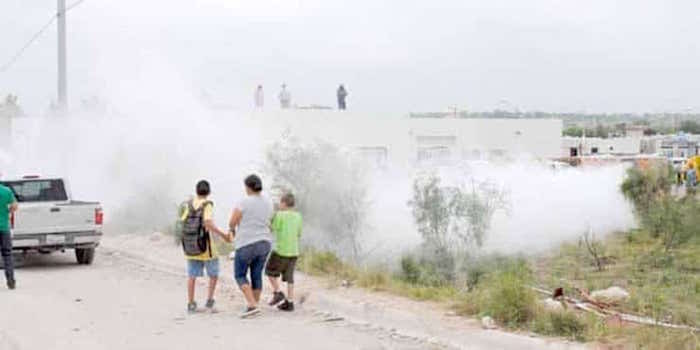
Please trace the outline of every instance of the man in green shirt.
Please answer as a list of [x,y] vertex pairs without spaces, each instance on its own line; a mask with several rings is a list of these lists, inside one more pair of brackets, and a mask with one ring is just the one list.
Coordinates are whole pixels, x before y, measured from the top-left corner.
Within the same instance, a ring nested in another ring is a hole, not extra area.
[[[302,218],[300,214],[294,210],[295,198],[290,192],[281,197],[279,208],[281,209],[273,216],[271,224],[271,229],[275,236],[275,247],[272,252],[266,266],[266,273],[273,288],[273,298],[268,304],[272,306],[277,305],[278,309],[285,311],[294,311],[293,299],[294,295],[294,270],[297,258],[299,254],[299,239],[301,235],[302,225]],[[280,289],[279,277],[282,276],[282,281],[287,283],[287,297]]]
[[12,255],[12,238],[10,232],[10,215],[15,212],[17,208],[17,204],[14,193],[11,189],[1,184],[0,185],[0,250],[3,260],[5,274],[7,285],[9,289],[14,289],[16,285],[14,274],[14,265]]

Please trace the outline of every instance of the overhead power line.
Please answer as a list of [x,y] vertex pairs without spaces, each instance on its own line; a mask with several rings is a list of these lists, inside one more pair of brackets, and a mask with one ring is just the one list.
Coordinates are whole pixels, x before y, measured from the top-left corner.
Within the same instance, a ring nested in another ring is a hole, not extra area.
[[65,11],[66,13],[79,5],[86,0],[78,0],[72,4],[68,6],[67,6]]
[[57,18],[57,15],[55,15],[43,26],[42,26],[40,30],[33,35],[31,39],[22,46],[15,54],[11,59],[0,68],[0,72],[5,72],[13,64],[17,61],[29,46],[41,36]]
[[[36,41],[54,22],[58,18],[58,13],[55,13],[27,42],[4,64],[0,68],[0,74],[5,72],[15,63],[16,63],[23,54],[29,47],[32,43]],[[66,7],[66,13],[81,4],[84,0],[79,0],[74,3]]]

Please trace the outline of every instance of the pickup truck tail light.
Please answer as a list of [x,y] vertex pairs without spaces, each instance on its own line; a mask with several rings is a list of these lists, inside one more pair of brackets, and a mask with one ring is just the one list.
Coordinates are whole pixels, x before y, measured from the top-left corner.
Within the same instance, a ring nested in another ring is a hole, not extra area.
[[96,210],[95,208],[95,220],[94,220],[96,225],[102,225],[103,223],[103,211],[101,208],[97,208]]
[[15,225],[15,212],[11,212],[13,213],[10,213],[10,225],[11,229],[14,229]]

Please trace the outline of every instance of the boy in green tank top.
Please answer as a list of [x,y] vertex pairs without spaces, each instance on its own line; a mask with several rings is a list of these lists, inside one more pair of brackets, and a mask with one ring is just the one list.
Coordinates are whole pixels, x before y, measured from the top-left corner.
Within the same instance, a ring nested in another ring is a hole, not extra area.
[[[273,288],[273,297],[268,305],[276,306],[283,311],[294,311],[294,306],[293,302],[294,294],[294,271],[297,259],[299,255],[299,241],[301,234],[303,224],[301,214],[294,210],[295,198],[290,192],[281,197],[279,206],[279,210],[273,217],[271,224],[271,229],[275,238],[275,247],[268,260],[266,267],[266,273]],[[287,297],[281,292],[279,279],[280,275],[283,282],[287,282]]]

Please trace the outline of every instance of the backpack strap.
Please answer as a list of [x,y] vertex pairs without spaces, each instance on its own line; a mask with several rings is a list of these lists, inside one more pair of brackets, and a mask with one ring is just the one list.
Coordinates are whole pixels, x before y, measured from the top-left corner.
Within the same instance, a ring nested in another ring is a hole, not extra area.
[[207,239],[209,256],[211,258],[213,257],[212,252],[213,248],[212,247],[211,235],[206,229],[204,226],[204,219],[203,214],[205,209],[207,205],[213,205],[212,201],[207,200],[202,203],[202,204],[199,209],[200,210],[202,211],[202,215],[200,216],[201,228]]

